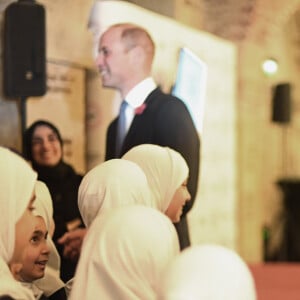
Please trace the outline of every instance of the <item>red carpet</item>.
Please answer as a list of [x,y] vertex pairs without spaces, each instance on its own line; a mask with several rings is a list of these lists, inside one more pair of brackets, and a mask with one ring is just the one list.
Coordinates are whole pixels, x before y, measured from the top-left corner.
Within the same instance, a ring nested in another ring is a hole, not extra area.
[[258,300],[300,300],[300,263],[267,263],[263,264],[253,264],[249,265],[251,271],[254,277],[255,282],[257,291]]

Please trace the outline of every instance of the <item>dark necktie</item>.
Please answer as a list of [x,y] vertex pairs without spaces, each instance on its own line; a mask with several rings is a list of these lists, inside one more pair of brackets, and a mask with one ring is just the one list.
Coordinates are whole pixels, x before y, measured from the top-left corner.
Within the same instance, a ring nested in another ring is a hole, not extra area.
[[118,157],[120,156],[123,143],[124,139],[126,135],[126,117],[125,112],[128,105],[128,103],[124,100],[123,100],[120,108],[119,117],[117,126],[116,145],[116,156]]

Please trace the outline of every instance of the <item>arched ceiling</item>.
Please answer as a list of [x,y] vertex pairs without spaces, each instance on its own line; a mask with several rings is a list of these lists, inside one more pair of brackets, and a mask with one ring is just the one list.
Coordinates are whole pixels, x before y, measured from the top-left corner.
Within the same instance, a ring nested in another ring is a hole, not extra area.
[[249,30],[249,28],[253,23],[255,13],[256,9],[256,4],[257,0],[227,0],[223,1],[213,0],[193,0],[196,1],[202,1],[203,15],[203,29],[214,34],[227,39],[234,40],[241,40],[245,38]]
[[[193,18],[199,18],[202,22],[192,22],[189,17],[181,19],[184,23],[193,25],[198,24],[200,29],[204,30],[226,39],[236,42],[240,42],[246,39],[254,39],[259,41],[273,34],[285,24],[295,14],[297,19],[300,15],[295,13],[300,9],[300,0],[290,0],[286,1],[278,0],[163,0],[128,0],[131,2],[152,10],[166,15],[172,17],[185,14],[186,10],[193,10]],[[18,0],[0,0],[0,11],[10,3]]]
[[221,37],[235,42],[239,42],[248,39],[254,39],[259,41],[268,38],[269,35],[273,35],[277,31],[282,28],[297,10],[300,9],[300,0],[294,0],[285,1],[277,0],[202,0],[184,0],[187,2],[201,2],[203,10],[202,14],[203,22],[203,29]]
[[273,34],[285,24],[289,19],[300,7],[300,0],[290,0],[286,1],[278,0],[163,0],[130,0],[128,1],[154,11],[177,19],[186,24],[211,33],[234,42],[241,42],[247,39],[254,39],[259,41]]

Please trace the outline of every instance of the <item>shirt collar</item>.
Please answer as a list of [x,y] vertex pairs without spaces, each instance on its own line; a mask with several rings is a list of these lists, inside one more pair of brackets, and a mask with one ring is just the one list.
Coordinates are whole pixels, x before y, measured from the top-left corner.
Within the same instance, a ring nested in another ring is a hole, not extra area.
[[129,91],[129,92],[125,98],[128,104],[134,109],[138,107],[144,102],[147,97],[157,86],[152,77],[148,77],[142,81]]

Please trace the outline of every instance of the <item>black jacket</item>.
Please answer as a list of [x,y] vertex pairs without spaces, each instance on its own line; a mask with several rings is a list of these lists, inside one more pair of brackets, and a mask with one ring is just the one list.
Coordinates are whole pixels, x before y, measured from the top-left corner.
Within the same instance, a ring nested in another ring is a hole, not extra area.
[[[191,201],[187,202],[182,215],[181,220],[176,226],[177,231],[179,235],[180,243],[182,249],[190,245],[186,216],[187,212],[192,208],[195,198],[197,190],[200,158],[200,139],[190,115],[184,103],[179,99],[169,94],[165,94],[158,87],[149,95],[145,101],[146,107],[142,113],[135,116],[125,138],[121,152],[120,157],[133,147],[142,144],[154,144],[162,146],[167,146],[179,152],[185,159],[189,167],[189,175],[188,188],[191,195]],[[115,152],[116,138],[116,134],[118,117],[110,125],[107,131],[106,148],[106,160],[116,158]]]

